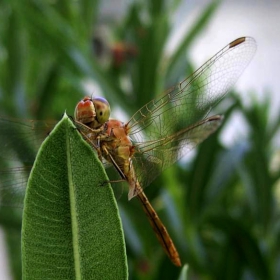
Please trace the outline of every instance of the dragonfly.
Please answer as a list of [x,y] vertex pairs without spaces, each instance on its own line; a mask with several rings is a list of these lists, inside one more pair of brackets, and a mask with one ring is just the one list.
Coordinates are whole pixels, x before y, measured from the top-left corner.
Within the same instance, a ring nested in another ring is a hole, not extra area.
[[[143,190],[147,186],[164,170],[172,165],[218,129],[223,119],[222,115],[209,116],[211,109],[227,94],[254,56],[257,46],[256,41],[250,37],[241,37],[228,44],[193,73],[181,82],[149,102],[141,108],[125,123],[117,119],[110,118],[110,106],[107,100],[103,98],[92,98],[86,97],[77,104],[74,116],[74,123],[83,137],[96,151],[101,161],[114,166],[123,181],[127,181],[129,188],[128,199],[138,198],[160,243],[170,260],[177,266],[181,265],[179,254],[167,230],[149,201]],[[10,131],[22,131],[21,138],[31,137],[29,143],[40,143],[44,135],[43,130],[51,128],[53,124],[28,121],[30,122],[12,120],[0,118],[0,128],[5,127],[4,135],[9,136]],[[31,167],[21,166],[7,169],[7,175],[10,171],[18,174]],[[26,148],[24,153],[17,153],[17,157],[28,162],[35,158],[29,158]],[[1,188],[6,187],[12,182],[1,182]],[[24,185],[20,176],[21,181],[14,180],[13,184]],[[13,146],[18,140],[13,143],[6,141],[6,146]],[[8,199],[12,203],[13,195],[8,195]],[[16,185],[13,189],[19,189]]]
[[[87,131],[82,133],[85,139],[90,143],[98,139],[98,153],[101,160],[103,158],[114,166],[123,180],[128,182],[129,188],[128,196],[129,200],[136,196],[140,201],[155,232],[158,239],[171,261],[177,266],[181,265],[180,257],[168,232],[150,203],[143,190],[158,175],[165,169],[174,163],[200,143],[216,130],[221,124],[223,116],[217,115],[208,117],[210,110],[223,98],[251,60],[256,50],[256,43],[254,39],[249,37],[242,37],[232,42],[220,51],[189,77],[162,95],[149,102],[136,112],[127,123],[113,118],[104,123],[102,132],[96,134]],[[77,105],[76,112],[81,104],[84,115],[93,113],[91,107],[87,110],[84,102],[90,102],[87,96],[81,103]],[[82,119],[77,118],[78,121],[83,123]]]

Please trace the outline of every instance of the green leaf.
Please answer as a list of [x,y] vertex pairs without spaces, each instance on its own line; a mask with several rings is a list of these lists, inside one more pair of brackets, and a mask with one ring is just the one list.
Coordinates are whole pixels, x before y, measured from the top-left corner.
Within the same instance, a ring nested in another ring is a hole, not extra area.
[[96,157],[92,148],[86,144],[68,117],[64,115],[62,119],[44,142],[39,152],[29,179],[25,200],[23,219],[22,240],[23,279],[127,279],[128,276],[123,233],[117,208],[111,188],[107,185],[101,186],[108,179],[100,162]]
[[174,78],[178,78],[183,73],[182,69],[185,69],[187,64],[185,58],[188,51],[189,47],[194,40],[204,31],[207,25],[212,18],[218,7],[221,1],[217,0],[211,2],[203,11],[200,16],[192,27],[184,37],[183,35],[183,39],[170,59],[169,63],[167,67],[166,74],[165,76],[167,81],[166,84],[169,85],[174,83]]
[[[217,274],[215,279],[240,279],[241,277],[232,278],[235,269],[240,269],[243,265],[247,265],[250,267],[251,279],[273,279],[271,276],[270,265],[262,251],[262,247],[251,230],[251,226],[238,219],[233,218],[227,215],[218,214],[218,216],[214,215],[211,218],[209,215],[209,222],[214,226],[220,229],[224,233],[227,238],[226,242],[223,245],[226,252],[222,255],[221,260],[217,268]],[[236,267],[235,265],[239,263]],[[217,250],[216,246],[215,250]]]
[[189,265],[184,265],[182,268],[180,275],[178,279],[179,280],[187,280],[188,276],[187,278],[188,266]]

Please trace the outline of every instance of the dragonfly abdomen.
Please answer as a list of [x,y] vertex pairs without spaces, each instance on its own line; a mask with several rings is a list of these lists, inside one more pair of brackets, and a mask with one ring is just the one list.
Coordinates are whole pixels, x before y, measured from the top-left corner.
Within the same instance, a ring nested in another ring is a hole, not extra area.
[[181,263],[179,255],[171,238],[167,230],[158,216],[156,212],[150,203],[148,199],[139,184],[137,183],[138,187],[137,185],[138,194],[137,196],[140,201],[145,212],[154,231],[160,243],[164,249],[166,253],[172,262],[177,266],[181,266]]

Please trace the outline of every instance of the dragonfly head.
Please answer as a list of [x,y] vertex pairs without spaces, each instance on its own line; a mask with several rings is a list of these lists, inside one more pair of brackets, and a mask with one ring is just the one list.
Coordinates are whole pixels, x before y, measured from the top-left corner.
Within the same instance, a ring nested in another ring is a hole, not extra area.
[[99,127],[103,125],[106,121],[108,121],[110,114],[110,106],[108,102],[105,98],[99,97],[94,98],[86,97],[79,102],[78,103],[75,109],[75,120],[82,123],[87,125],[94,129]]

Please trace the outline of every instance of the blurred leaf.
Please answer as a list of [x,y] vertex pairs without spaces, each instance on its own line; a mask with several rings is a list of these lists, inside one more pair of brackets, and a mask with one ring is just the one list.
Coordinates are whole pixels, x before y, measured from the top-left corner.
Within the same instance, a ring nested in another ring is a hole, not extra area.
[[[272,190],[274,179],[269,169],[270,156],[270,151],[272,146],[272,142],[271,133],[269,121],[269,112],[270,104],[268,99],[263,103],[253,102],[251,107],[245,108],[240,101],[239,103],[243,114],[250,127],[249,140],[251,144],[250,149],[245,160],[245,164],[243,167],[246,171],[243,170],[243,174],[242,178],[246,178],[247,182],[251,181],[252,188],[254,195],[256,215],[256,220],[261,226],[264,231],[268,229],[272,220],[274,208],[274,202]],[[247,174],[251,174],[248,179]]]
[[188,265],[184,265],[182,269],[179,277],[178,280],[187,280],[188,279],[187,274],[188,269]]
[[[245,225],[240,221],[230,217],[226,215],[219,214],[219,216],[214,216],[209,219],[210,222],[224,233],[226,237],[226,241],[223,246],[228,251],[227,256],[223,255],[218,266],[216,268],[217,275],[215,276],[218,278],[222,277],[224,279],[233,279],[229,273],[235,273],[231,270],[227,271],[229,262],[239,262],[238,268],[244,265],[248,265],[251,269],[251,273],[253,278],[262,279],[271,279],[271,277],[268,264],[262,253],[258,243],[256,239],[252,235],[249,227]],[[237,256],[233,260],[232,256]]]
[[221,1],[219,0],[215,0],[210,3],[204,10],[196,22],[188,32],[188,33],[183,35],[182,41],[180,43],[177,47],[169,61],[166,72],[165,77],[165,85],[171,86],[178,82],[178,79],[181,79],[182,73],[185,74],[187,69],[187,60],[186,62],[187,53],[191,44],[199,35],[202,32],[209,22],[217,8],[218,8]]
[[214,163],[218,153],[220,149],[219,143],[217,141],[217,134],[215,134],[210,136],[207,140],[200,145],[198,149],[197,155],[193,163],[192,171],[188,179],[187,202],[189,214],[194,223],[200,215],[203,208],[202,207],[204,204],[204,196],[207,184],[210,179],[212,175],[213,170],[215,166]]
[[211,174],[210,180],[207,185],[207,189],[205,195],[205,203],[206,201],[205,210],[206,212],[210,210],[206,208],[207,205],[211,206],[215,205],[223,193],[226,192],[230,181],[232,177],[235,173],[236,168],[237,168],[239,163],[243,160],[248,150],[248,143],[238,143],[228,150],[218,154],[217,159],[214,165],[215,166]]

